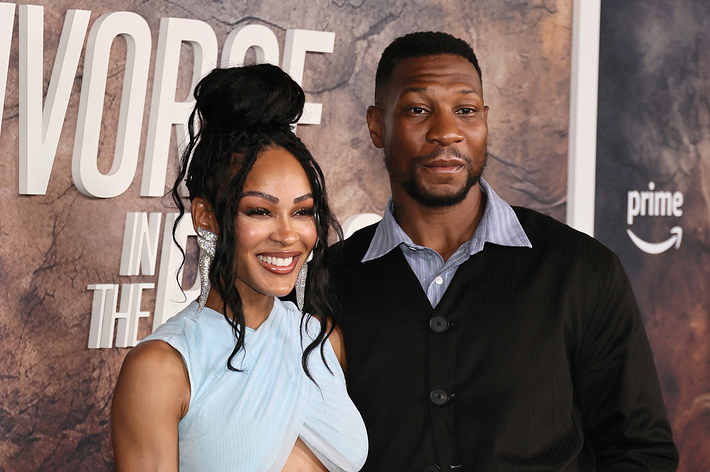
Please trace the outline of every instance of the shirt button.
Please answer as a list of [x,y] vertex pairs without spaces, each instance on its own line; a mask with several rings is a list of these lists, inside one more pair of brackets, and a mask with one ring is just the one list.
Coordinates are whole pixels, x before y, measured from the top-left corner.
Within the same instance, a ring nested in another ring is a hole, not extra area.
[[430,400],[434,405],[438,406],[442,406],[446,404],[449,400],[449,396],[445,390],[441,389],[433,389],[430,393]]
[[429,324],[432,331],[436,333],[441,333],[446,331],[449,327],[449,323],[447,319],[441,316],[436,316],[431,318]]
[[441,470],[439,466],[435,464],[427,464],[422,470],[422,472],[440,472]]
[[437,276],[435,279],[435,283],[438,285],[442,285],[443,283],[443,278],[441,276]]

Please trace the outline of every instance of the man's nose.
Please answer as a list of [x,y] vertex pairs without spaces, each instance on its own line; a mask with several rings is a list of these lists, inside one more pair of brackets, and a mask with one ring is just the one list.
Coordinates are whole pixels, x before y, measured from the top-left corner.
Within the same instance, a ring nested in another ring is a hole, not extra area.
[[427,140],[430,142],[436,142],[444,146],[446,146],[463,141],[464,136],[454,112],[444,111],[436,111],[431,118],[431,125],[427,133]]

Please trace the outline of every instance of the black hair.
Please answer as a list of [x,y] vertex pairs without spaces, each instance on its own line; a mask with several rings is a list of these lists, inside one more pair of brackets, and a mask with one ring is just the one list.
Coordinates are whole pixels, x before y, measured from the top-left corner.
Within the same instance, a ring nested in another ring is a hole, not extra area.
[[309,354],[320,345],[321,357],[325,363],[324,342],[341,319],[329,285],[327,243],[331,231],[342,240],[342,229],[329,207],[322,171],[307,148],[294,133],[291,126],[297,122],[303,111],[305,96],[300,86],[278,67],[268,64],[213,70],[197,84],[194,93],[196,104],[188,121],[189,142],[180,160],[179,172],[170,193],[180,212],[173,228],[174,241],[177,226],[186,211],[178,189],[185,178],[191,203],[196,197],[204,198],[211,206],[219,225],[216,249],[209,276],[212,288],[222,296],[224,316],[231,325],[236,341],[235,346],[227,361],[229,370],[240,371],[231,364],[234,357],[244,345],[245,321],[241,299],[235,285],[237,271],[235,223],[245,181],[261,151],[270,148],[283,148],[297,159],[307,175],[314,201],[314,213],[318,239],[310,264],[303,312],[301,338],[312,313],[316,313],[321,326],[318,335],[304,350],[302,365],[308,377],[312,379],[307,364]]
[[377,67],[375,82],[375,105],[381,105],[385,99],[395,67],[404,60],[419,57],[450,54],[459,56],[469,61],[475,67],[482,85],[482,74],[477,58],[472,48],[466,41],[443,32],[433,32],[429,31],[411,33],[397,38],[384,50]]

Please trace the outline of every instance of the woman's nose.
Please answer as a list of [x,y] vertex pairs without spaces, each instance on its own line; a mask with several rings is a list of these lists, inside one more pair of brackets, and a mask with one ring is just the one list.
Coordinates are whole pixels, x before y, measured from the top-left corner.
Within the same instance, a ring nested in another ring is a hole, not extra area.
[[286,246],[293,244],[298,240],[298,233],[294,229],[290,218],[279,218],[276,223],[276,227],[272,233],[271,238],[274,241]]

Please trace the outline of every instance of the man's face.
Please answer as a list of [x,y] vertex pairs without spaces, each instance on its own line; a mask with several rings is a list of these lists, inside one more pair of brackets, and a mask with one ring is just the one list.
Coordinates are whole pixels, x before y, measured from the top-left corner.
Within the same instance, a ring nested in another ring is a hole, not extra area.
[[478,182],[486,162],[487,128],[488,107],[484,105],[481,82],[475,67],[465,58],[454,55],[437,55],[408,59],[396,65],[382,104],[368,109],[368,124],[373,144],[384,149],[385,161],[394,194],[401,188],[414,200],[427,207],[445,207],[457,204],[465,199],[470,189]]

